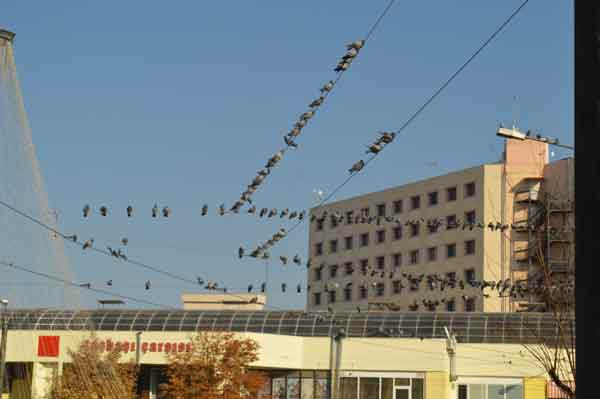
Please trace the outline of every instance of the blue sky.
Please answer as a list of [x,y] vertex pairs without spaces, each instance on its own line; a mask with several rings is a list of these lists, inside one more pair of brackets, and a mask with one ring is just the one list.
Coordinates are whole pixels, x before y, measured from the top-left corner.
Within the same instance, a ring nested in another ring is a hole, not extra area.
[[[56,2],[4,0],[0,25],[16,32],[16,60],[34,138],[52,206],[60,211],[60,229],[115,245],[123,235],[129,238],[128,256],[177,273],[225,282],[230,287],[244,288],[251,281],[256,287],[264,278],[264,265],[252,261],[240,262],[235,255],[240,244],[249,247],[269,238],[281,225],[276,221],[260,221],[249,216],[199,218],[199,207],[208,202],[214,208],[223,202],[231,204],[267,159],[282,146],[282,136],[318,93],[318,87],[335,76],[332,71],[347,42],[362,37],[388,1],[240,1],[236,2],[80,1]],[[347,169],[364,154],[364,147],[378,131],[396,129],[428,97],[521,2],[513,0],[500,2],[426,0],[409,2],[398,1],[299,140],[300,150],[290,153],[253,198],[259,206],[304,209],[313,205],[313,188],[329,191],[347,176]],[[571,2],[532,0],[512,23],[402,135],[336,198],[344,198],[499,159],[503,142],[493,134],[499,122],[509,124],[516,117],[520,126],[573,143],[573,8]],[[100,288],[107,279],[115,280],[114,291],[178,306],[180,294],[197,288],[94,254],[68,247],[71,268],[78,281],[90,281]],[[272,262],[270,269],[271,286],[305,284],[305,269]],[[274,255],[299,253],[306,258],[308,233],[304,226],[274,249]],[[306,295],[273,291],[268,303],[280,307],[303,307]],[[108,205],[116,214],[83,220],[80,215],[83,204]],[[174,209],[169,220],[151,220],[150,209],[155,202]],[[137,217],[127,221],[123,211],[130,202],[137,208]],[[15,282],[34,281],[29,275],[15,275]],[[143,283],[151,279],[154,289],[145,292]],[[87,305],[98,296],[85,295]]]

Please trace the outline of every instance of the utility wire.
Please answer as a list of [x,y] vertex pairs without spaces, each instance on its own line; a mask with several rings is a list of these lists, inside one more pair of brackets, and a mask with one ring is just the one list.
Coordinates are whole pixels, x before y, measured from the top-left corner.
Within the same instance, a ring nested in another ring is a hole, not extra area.
[[[407,119],[395,133],[399,134],[405,130],[458,76],[504,29],[519,13],[530,0],[524,0],[513,12],[475,51],[435,92]],[[363,172],[366,168],[381,152],[370,157],[365,163],[363,167],[359,172],[352,174],[348,177],[329,194],[316,205],[315,210],[321,207],[332,198],[356,176],[361,172]],[[289,229],[286,238],[293,231],[297,229],[304,221],[300,220]]]
[[11,262],[1,261],[0,259],[0,265],[10,268],[15,269],[48,279],[54,281],[75,287],[79,289],[86,289],[98,293],[143,304],[167,308],[176,309],[175,307],[144,300],[133,297],[115,293],[106,290],[83,286],[79,283],[71,281],[52,275],[30,269]]

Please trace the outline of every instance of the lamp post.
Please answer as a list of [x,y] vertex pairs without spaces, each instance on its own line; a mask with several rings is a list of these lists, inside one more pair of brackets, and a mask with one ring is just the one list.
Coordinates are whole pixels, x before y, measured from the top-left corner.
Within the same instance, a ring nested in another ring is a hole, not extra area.
[[6,316],[8,303],[8,300],[2,299],[0,302],[2,306],[2,312],[0,313],[1,325],[1,329],[0,356],[0,397],[4,392],[5,365],[6,353],[6,347],[8,327],[8,321]]
[[496,135],[502,137],[510,139],[514,139],[523,141],[526,140],[536,141],[545,143],[559,147],[574,150],[574,146],[567,145],[559,143],[558,139],[549,137],[545,137],[538,134],[534,136],[531,135],[531,131],[527,131],[525,134],[521,132],[515,127],[508,129],[501,126],[497,131]]

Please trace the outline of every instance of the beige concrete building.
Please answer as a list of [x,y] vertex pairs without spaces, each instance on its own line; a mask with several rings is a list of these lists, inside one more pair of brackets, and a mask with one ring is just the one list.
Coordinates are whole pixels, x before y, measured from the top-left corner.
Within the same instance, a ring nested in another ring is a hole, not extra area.
[[[534,245],[529,226],[540,213],[542,184],[545,174],[551,175],[549,180],[566,187],[573,183],[566,178],[561,162],[548,164],[548,145],[540,142],[507,140],[503,162],[486,164],[413,183],[332,203],[311,211],[311,218],[316,217],[311,223],[309,235],[311,266],[308,270],[308,290],[307,306],[309,310],[345,310],[366,309],[373,303],[393,303],[399,310],[504,312],[517,310],[531,298],[511,298],[492,293],[483,297],[482,290],[469,285],[468,281],[518,281],[526,278],[535,266],[532,261]],[[423,275],[462,280],[459,286],[432,289],[424,280],[417,288],[406,277],[409,273],[413,277]],[[490,223],[512,226],[501,230],[487,228]],[[439,227],[430,226],[427,222],[436,219],[443,221]],[[461,225],[465,222],[481,224],[473,229]],[[370,223],[358,222],[357,217],[372,218]],[[330,216],[335,214],[343,216],[340,221]],[[453,221],[458,221],[460,225],[453,227]],[[423,301],[437,305],[431,306]]]
[[259,294],[239,294],[229,293],[225,294],[213,293],[209,294],[203,293],[199,294],[195,293],[185,293],[181,295],[184,310],[263,310],[266,303],[266,296]]

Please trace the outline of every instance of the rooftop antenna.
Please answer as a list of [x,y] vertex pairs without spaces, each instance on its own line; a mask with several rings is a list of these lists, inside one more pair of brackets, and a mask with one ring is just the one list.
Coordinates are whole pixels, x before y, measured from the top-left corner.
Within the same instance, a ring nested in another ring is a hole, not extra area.
[[517,129],[517,116],[518,108],[517,110],[518,104],[518,96],[514,95],[513,98],[513,123],[512,127],[514,131],[515,130]]

